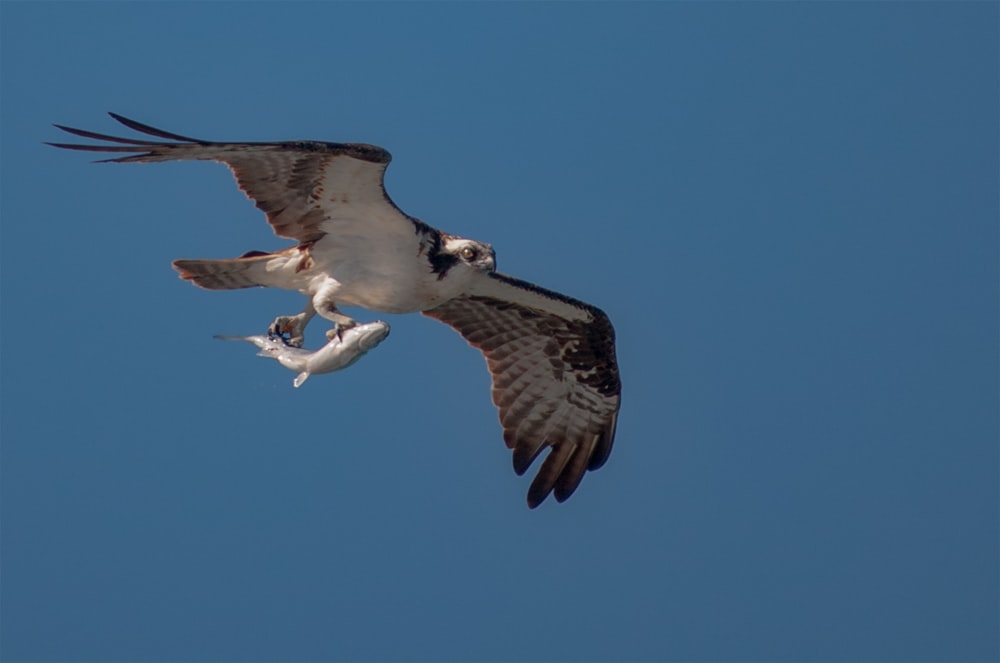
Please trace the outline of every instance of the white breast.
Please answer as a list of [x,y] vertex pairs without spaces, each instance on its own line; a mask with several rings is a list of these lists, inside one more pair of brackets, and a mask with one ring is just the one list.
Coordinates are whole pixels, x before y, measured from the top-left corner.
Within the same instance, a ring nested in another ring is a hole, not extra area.
[[326,235],[313,246],[311,252],[315,263],[310,272],[313,284],[310,295],[322,288],[330,288],[338,304],[358,306],[371,310],[389,313],[409,313],[431,308],[458,294],[453,279],[438,279],[438,274],[433,273],[425,256],[421,255],[419,239],[415,232],[407,236],[383,236],[376,241],[368,237]]

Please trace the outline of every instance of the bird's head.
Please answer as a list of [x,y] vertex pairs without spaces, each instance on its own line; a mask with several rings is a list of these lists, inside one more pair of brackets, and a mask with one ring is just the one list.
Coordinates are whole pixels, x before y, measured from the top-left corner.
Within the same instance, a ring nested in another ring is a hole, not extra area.
[[496,271],[496,261],[494,249],[488,244],[473,240],[455,237],[446,237],[442,247],[442,252],[454,256],[456,268],[460,267],[486,273],[490,273]]

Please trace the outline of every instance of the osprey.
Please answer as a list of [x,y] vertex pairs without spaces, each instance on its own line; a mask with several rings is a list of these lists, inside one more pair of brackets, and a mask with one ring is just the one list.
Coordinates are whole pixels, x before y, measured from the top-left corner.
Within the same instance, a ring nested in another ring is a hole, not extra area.
[[505,444],[513,450],[513,470],[521,476],[544,449],[551,447],[528,491],[528,506],[534,508],[553,492],[557,501],[565,501],[576,489],[586,471],[601,468],[612,450],[622,389],[615,354],[614,330],[606,314],[596,307],[496,271],[495,253],[490,245],[440,231],[396,208],[384,189],[384,174],[391,157],[385,149],[369,144],[307,141],[230,143],[205,141],[171,133],[110,113],[114,119],[131,129],[169,142],[111,136],[59,125],[54,126],[76,136],[115,143],[111,145],[48,143],[63,149],[133,154],[104,160],[111,162],[219,161],[230,167],[241,190],[262,210],[276,235],[297,241],[296,245],[273,253],[252,251],[231,259],[173,261],[180,277],[206,289],[223,290],[259,286],[298,290],[308,297],[300,314],[276,317],[268,332],[285,336],[292,345],[301,346],[305,327],[316,314],[334,323],[327,335],[331,339],[358,325],[337,306],[350,305],[387,313],[420,312],[452,327],[484,355],[492,378],[492,400],[498,408]]

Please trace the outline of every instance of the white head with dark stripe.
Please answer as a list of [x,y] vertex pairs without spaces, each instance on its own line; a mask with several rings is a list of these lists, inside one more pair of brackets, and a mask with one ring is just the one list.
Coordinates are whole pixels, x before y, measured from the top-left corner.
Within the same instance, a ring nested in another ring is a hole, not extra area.
[[455,237],[445,237],[443,251],[457,257],[458,263],[472,269],[482,272],[490,273],[496,271],[496,261],[494,249],[488,244],[473,240]]
[[463,281],[469,276],[495,272],[496,268],[495,253],[491,245],[485,243],[441,233],[439,242],[435,244],[427,254],[433,270],[438,276],[438,280],[445,279]]

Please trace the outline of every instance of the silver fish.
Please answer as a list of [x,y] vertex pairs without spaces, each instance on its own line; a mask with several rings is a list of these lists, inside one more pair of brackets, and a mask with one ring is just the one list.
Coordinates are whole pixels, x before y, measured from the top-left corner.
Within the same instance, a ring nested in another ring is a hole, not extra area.
[[342,331],[340,337],[335,337],[318,350],[312,351],[288,345],[282,338],[264,335],[244,336],[214,336],[221,340],[240,340],[252,343],[261,349],[257,356],[273,358],[287,368],[299,372],[292,384],[298,389],[311,375],[334,372],[348,367],[378,345],[388,336],[390,329],[389,325],[381,320],[369,323],[361,324]]

